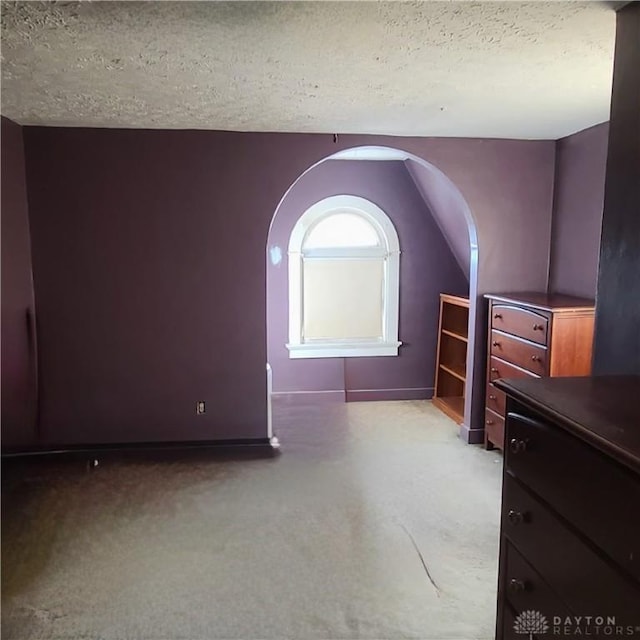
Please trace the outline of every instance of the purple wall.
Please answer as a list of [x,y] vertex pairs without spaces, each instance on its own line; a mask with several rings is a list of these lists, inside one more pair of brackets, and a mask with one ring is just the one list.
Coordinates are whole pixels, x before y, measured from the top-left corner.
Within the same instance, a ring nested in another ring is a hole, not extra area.
[[557,141],[556,156],[556,174],[551,246],[549,290],[555,293],[562,293],[595,298],[600,238],[602,222],[607,147],[609,127],[608,123],[603,123]]
[[28,212],[22,127],[3,117],[1,124],[1,252],[1,348],[2,448],[23,447],[35,443],[35,374],[34,359],[35,353],[31,347],[27,313],[34,310]]
[[458,208],[452,191],[440,188],[438,176],[413,160],[406,160],[405,165],[418,191],[424,199],[459,265],[467,280],[469,280],[471,265],[471,241],[467,222],[463,216],[459,214]]
[[[269,248],[278,247],[285,258],[278,265],[269,264],[267,273],[268,287],[268,357],[273,370],[274,392],[321,391],[336,390],[347,391],[347,398],[372,397],[389,399],[431,397],[433,389],[440,291],[467,296],[469,284],[402,162],[329,160],[312,169],[297,182],[284,199],[273,221],[269,236]],[[346,358],[291,360],[285,345],[288,340],[288,264],[286,256],[290,234],[300,215],[314,203],[326,197],[341,194],[361,196],[380,206],[392,219],[399,237],[401,252],[400,279],[400,339],[403,343],[398,357]],[[372,395],[362,391],[377,391]]]
[[[266,246],[269,223],[283,194],[307,168],[338,150],[363,145],[386,145],[408,151],[434,164],[457,185],[475,216],[479,239],[478,292],[546,289],[554,160],[554,142],[383,137],[341,135],[336,145],[331,135],[230,133],[197,131],[160,131],[29,127],[24,129],[41,360],[41,429],[47,443],[84,443],[265,437],[266,433]],[[480,352],[474,370],[472,427],[482,430],[484,364]],[[207,414],[195,416],[196,400],[207,400]],[[478,315],[479,336],[486,330],[484,313]]]

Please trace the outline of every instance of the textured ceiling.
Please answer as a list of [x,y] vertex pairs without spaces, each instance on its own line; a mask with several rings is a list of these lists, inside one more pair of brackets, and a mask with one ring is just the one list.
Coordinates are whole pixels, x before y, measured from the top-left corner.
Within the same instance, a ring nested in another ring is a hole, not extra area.
[[608,119],[616,13],[609,2],[554,2],[2,2],[2,113],[20,123],[68,126],[219,129],[224,130],[322,132],[555,139]]

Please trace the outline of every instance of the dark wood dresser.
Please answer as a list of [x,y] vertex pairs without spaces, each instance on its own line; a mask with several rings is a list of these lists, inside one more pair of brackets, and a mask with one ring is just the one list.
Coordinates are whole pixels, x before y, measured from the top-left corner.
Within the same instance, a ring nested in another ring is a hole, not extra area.
[[574,378],[525,378],[496,381],[496,386],[507,394],[506,440],[503,482],[498,595],[497,640],[530,638],[640,637],[640,376],[604,376]]
[[489,301],[487,380],[485,404],[485,446],[489,449],[496,447],[503,449],[504,435],[505,397],[493,384],[498,378],[511,378],[551,376],[582,376],[591,374],[591,362],[595,309],[593,300],[561,295],[529,292],[508,294],[485,294]]

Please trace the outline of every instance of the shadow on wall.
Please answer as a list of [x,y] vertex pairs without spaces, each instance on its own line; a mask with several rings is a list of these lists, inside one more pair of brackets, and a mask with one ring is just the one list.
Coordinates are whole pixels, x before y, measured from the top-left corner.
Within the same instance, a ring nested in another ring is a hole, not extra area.
[[[273,394],[298,394],[336,400],[430,398],[433,392],[439,305],[439,294],[443,292],[471,297],[467,370],[472,373],[474,353],[483,348],[482,337],[476,347],[477,247],[476,228],[467,203],[455,185],[435,166],[411,154],[387,147],[359,147],[337,153],[313,165],[292,184],[278,205],[270,227],[267,248],[267,354],[273,373]],[[298,218],[313,204],[326,197],[343,194],[363,197],[378,205],[391,218],[399,236],[401,253],[400,276],[400,351],[397,357],[290,359],[287,348],[289,308],[288,297],[288,262],[287,249],[291,232]],[[464,424],[469,424],[471,391],[474,376],[469,376]]]

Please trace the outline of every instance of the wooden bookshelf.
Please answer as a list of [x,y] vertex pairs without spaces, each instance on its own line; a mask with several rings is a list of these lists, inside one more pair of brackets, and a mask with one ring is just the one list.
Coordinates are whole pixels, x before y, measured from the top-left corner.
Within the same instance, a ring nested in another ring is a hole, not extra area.
[[466,363],[468,335],[469,302],[468,298],[444,294],[440,294],[440,315],[438,331],[438,343],[436,360],[435,387],[432,403],[459,424],[463,422],[466,380]]

